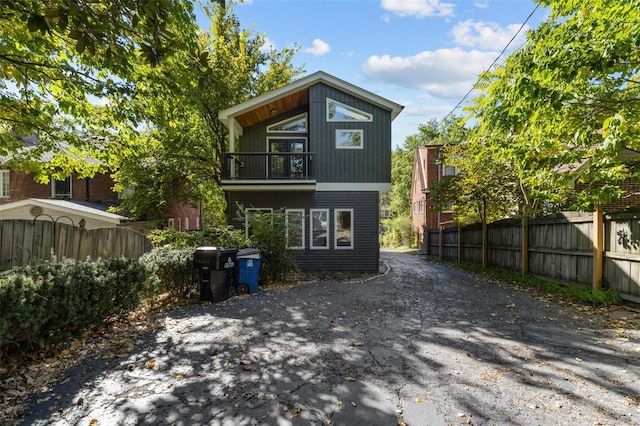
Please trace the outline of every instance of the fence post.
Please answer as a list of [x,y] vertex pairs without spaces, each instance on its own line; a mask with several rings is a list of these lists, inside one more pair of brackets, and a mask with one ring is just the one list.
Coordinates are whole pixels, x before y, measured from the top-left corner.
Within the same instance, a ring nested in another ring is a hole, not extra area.
[[458,225],[458,252],[457,254],[458,258],[458,262],[461,262],[462,260],[462,226],[460,225]]
[[529,237],[528,218],[525,216],[523,216],[522,221],[522,247],[521,249],[522,257],[521,261],[522,265],[522,274],[527,275],[529,271],[529,252],[528,254]]
[[593,214],[593,225],[594,229],[593,234],[593,276],[592,291],[601,290],[602,279],[603,275],[603,264],[604,242],[604,222],[602,205],[598,204]]
[[442,259],[443,259],[443,228],[441,225],[439,228],[439,258]]

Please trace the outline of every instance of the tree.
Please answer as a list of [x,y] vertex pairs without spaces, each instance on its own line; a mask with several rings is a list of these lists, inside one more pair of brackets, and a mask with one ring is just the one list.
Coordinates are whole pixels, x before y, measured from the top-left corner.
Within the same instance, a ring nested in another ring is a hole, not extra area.
[[[132,77],[140,64],[159,64],[174,51],[194,47],[196,28],[192,2],[187,0],[104,0],[99,2],[70,0],[5,0],[0,5],[0,134],[0,155],[14,154],[18,165],[29,167],[28,163],[46,151],[60,152],[62,142],[76,152],[98,148],[96,155],[112,152],[123,142],[132,139],[134,127],[126,109],[114,109],[114,100],[135,98],[138,82]],[[66,154],[62,151],[58,161],[60,167],[90,175],[97,170],[83,168],[81,162],[65,162]],[[26,136],[34,133],[39,135],[40,143],[36,149],[21,152],[22,142],[15,136]]]
[[220,111],[250,98],[288,83],[302,71],[290,65],[296,49],[271,50],[264,53],[265,37],[242,29],[237,18],[233,13],[233,3],[216,2],[203,6],[211,21],[211,31],[199,33],[197,49],[180,51],[156,66],[138,67],[135,79],[146,83],[140,85],[138,96],[127,103],[144,126],[144,137],[122,161],[120,170],[116,175],[118,189],[133,187],[139,189],[125,198],[123,207],[131,213],[149,211],[151,198],[155,205],[163,205],[171,191],[153,191],[155,184],[148,179],[151,175],[163,181],[166,189],[177,184],[190,190],[180,195],[188,199],[204,199],[215,202],[206,212],[217,221],[223,221],[224,200],[219,186],[224,164],[224,155],[228,148],[228,132],[218,118]]
[[[622,147],[640,148],[638,117],[640,110],[640,53],[637,48],[640,41],[640,1],[577,0],[569,2],[557,0],[541,0],[540,4],[550,7],[550,19],[528,35],[526,45],[509,56],[501,67],[481,77],[485,93],[475,100],[470,112],[479,124],[474,144],[484,151],[487,161],[494,161],[496,153],[500,153],[499,162],[509,170],[518,193],[513,195],[519,204],[520,215],[531,216],[561,207],[569,197],[583,208],[611,201],[620,195],[619,182],[628,177],[638,177],[639,173],[628,168],[617,158]],[[577,194],[568,194],[567,183],[570,177],[590,183],[588,190]],[[571,175],[560,170],[585,161],[589,160],[586,166]]]

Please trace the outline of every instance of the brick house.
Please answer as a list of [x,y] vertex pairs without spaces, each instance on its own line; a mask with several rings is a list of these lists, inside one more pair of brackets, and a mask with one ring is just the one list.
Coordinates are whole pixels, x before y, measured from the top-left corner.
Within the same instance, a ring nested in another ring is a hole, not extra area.
[[[20,170],[15,170],[3,165],[8,159],[0,159],[0,220],[19,219],[27,219],[50,220],[49,216],[55,218],[65,216],[73,219],[74,224],[83,223],[89,228],[117,226],[127,226],[141,229],[148,225],[144,222],[134,222],[124,216],[111,213],[110,208],[120,204],[120,193],[113,191],[114,181],[109,173],[99,173],[90,178],[79,178],[73,174],[62,180],[51,179],[47,184],[37,183],[32,175]],[[179,230],[199,229],[201,215],[199,202],[193,205],[179,201],[168,203],[163,212],[167,219],[167,225]],[[46,161],[52,155],[46,154],[40,159]]]
[[434,184],[441,180],[443,176],[455,174],[455,169],[438,163],[441,156],[441,145],[431,145],[415,147],[410,199],[411,205],[411,220],[416,234],[418,246],[421,250],[425,251],[427,242],[425,238],[426,231],[451,224],[453,219],[453,212],[449,210],[445,211],[438,211],[434,202],[430,197],[430,191]]

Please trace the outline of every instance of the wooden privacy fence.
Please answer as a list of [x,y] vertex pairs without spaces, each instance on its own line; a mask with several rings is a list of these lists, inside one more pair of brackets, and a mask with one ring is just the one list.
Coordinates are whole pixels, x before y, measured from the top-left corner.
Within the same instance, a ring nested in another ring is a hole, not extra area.
[[500,221],[486,225],[486,234],[481,225],[472,225],[461,228],[455,226],[439,230],[428,230],[423,249],[428,254],[455,261],[463,261],[493,267],[503,268],[546,277],[563,282],[591,285],[599,289],[602,283],[618,292],[622,298],[640,303],[640,213],[627,213],[604,215],[600,212],[590,213],[566,212],[555,215],[523,222],[519,219]]
[[26,264],[37,259],[50,259],[52,250],[58,258],[86,259],[88,257],[94,258],[103,257],[118,257],[137,258],[152,249],[151,242],[140,232],[126,228],[114,227],[88,230],[65,223],[57,223],[46,221],[6,220],[0,222],[0,269],[7,269],[11,267]]

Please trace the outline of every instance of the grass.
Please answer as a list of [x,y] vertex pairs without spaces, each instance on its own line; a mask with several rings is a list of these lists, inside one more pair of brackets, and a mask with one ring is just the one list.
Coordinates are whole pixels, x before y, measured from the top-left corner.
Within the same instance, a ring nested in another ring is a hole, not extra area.
[[433,256],[427,256],[427,260],[459,267],[465,270],[488,275],[494,278],[505,281],[514,282],[534,287],[551,294],[559,294],[588,303],[601,306],[609,306],[622,303],[616,291],[612,289],[598,290],[593,290],[588,286],[577,284],[567,284],[552,280],[532,275],[525,275],[512,271],[496,268],[490,268],[484,269],[479,265],[466,262],[454,262],[443,260]]

